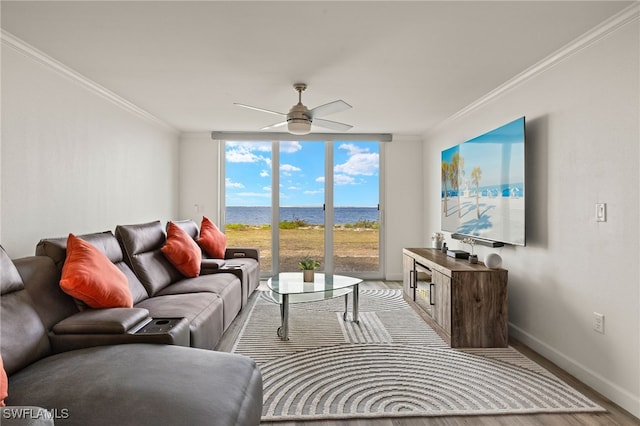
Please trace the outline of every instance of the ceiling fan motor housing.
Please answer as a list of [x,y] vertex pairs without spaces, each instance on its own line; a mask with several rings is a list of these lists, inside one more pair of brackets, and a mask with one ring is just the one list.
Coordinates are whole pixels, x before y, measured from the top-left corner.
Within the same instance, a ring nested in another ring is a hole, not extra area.
[[298,103],[292,107],[287,116],[287,120],[288,130],[291,134],[300,135],[305,135],[310,133],[312,120],[308,113],[309,113],[308,109],[302,103]]

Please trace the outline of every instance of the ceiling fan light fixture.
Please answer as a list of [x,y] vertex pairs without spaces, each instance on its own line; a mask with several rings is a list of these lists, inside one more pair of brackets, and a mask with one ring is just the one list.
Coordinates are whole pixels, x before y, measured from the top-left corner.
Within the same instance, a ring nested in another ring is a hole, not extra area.
[[288,128],[288,132],[295,135],[305,135],[310,133],[311,129],[311,121],[306,119],[298,119],[294,118],[287,121]]
[[303,83],[295,83],[294,88],[298,93],[298,103],[292,107],[287,114],[266,109],[238,103],[236,105],[242,107],[281,116],[286,119],[270,126],[263,127],[262,130],[269,130],[286,125],[289,133],[295,135],[306,135],[310,133],[312,125],[338,131],[347,131],[354,126],[320,118],[324,116],[352,108],[352,106],[341,100],[338,100],[321,105],[310,110],[302,102],[302,92],[308,87]]

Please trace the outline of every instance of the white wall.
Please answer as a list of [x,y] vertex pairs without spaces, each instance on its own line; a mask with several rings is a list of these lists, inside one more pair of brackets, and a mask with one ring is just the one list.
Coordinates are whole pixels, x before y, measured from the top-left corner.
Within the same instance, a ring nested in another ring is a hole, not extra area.
[[[509,314],[511,334],[640,418],[640,251],[639,246],[640,120],[640,24],[635,20],[494,99],[451,122],[425,138],[424,163],[432,166],[425,169],[425,231],[440,230],[439,200],[440,196],[440,151],[521,116],[526,115],[527,221],[527,247],[507,247],[495,250],[503,256],[503,266],[509,270]],[[605,335],[592,331],[594,310],[605,315]],[[608,222],[595,222],[595,205],[598,201],[607,203]],[[480,248],[480,258],[492,250]]]
[[3,45],[2,54],[2,113],[0,241],[11,257],[33,255],[36,244],[41,238],[110,230],[118,224],[138,223],[157,219],[166,220],[174,217],[177,210],[178,154],[178,135],[168,128],[134,114],[57,72],[47,65]]
[[423,146],[421,138],[394,136],[393,142],[384,145],[385,174],[384,179],[385,209],[385,248],[386,260],[385,265],[386,279],[393,280],[402,280],[402,247],[421,247],[425,237],[423,229],[424,220],[422,207],[424,194],[422,177],[425,166],[422,160],[422,154]]
[[202,133],[185,133],[181,136],[180,143],[179,214],[179,219],[192,219],[199,225],[205,215],[215,223],[219,223],[219,198],[220,194],[219,169],[219,142],[211,139],[210,132]]

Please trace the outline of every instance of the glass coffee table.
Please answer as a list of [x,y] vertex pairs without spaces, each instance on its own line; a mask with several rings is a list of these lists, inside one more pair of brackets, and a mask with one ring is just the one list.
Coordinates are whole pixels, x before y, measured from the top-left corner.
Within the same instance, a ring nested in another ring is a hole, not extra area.
[[326,275],[322,273],[314,273],[314,282],[303,282],[303,272],[283,272],[269,279],[267,283],[274,301],[280,304],[281,318],[281,325],[277,330],[277,335],[283,340],[288,340],[288,330],[289,320],[288,316],[289,304],[318,301],[345,296],[345,310],[342,320],[347,321],[348,307],[348,294],[353,292],[353,322],[358,322],[359,286],[362,280],[357,278],[339,275]]

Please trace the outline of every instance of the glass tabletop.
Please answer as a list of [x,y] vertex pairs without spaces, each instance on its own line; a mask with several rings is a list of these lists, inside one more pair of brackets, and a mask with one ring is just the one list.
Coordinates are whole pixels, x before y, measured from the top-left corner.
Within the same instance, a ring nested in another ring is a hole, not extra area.
[[280,294],[299,294],[325,292],[351,287],[362,282],[362,279],[339,275],[327,275],[323,273],[314,273],[314,282],[303,282],[303,272],[283,272],[269,279],[267,283],[268,287],[274,292]]

